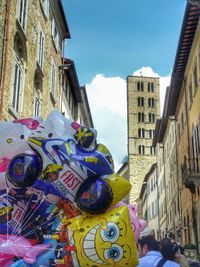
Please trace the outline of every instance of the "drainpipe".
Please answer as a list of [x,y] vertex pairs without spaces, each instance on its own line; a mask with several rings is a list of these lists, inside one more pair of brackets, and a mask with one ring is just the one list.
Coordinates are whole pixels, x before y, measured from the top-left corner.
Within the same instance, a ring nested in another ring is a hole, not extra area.
[[10,20],[11,4],[11,0],[7,0],[6,3],[6,14],[7,12],[6,19],[6,23],[5,28],[6,26],[5,39],[5,53],[4,58],[5,58],[2,71],[2,77],[1,90],[0,107],[0,120],[4,119],[3,118],[3,101],[5,86],[6,74],[8,51],[9,32]]

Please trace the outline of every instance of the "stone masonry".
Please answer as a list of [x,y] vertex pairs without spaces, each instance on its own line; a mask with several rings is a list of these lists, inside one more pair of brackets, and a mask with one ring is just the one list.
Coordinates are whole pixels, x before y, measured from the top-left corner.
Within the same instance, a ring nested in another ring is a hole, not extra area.
[[[62,50],[56,49],[52,39],[52,16],[53,16],[51,8],[47,17],[43,13],[41,1],[35,0],[29,0],[27,5],[26,20],[26,30],[24,31],[20,29],[17,19],[17,5],[18,1],[11,1],[10,19],[8,40],[8,54],[6,68],[6,73],[3,100],[3,115],[2,119],[10,120],[21,117],[29,117],[33,116],[34,104],[34,76],[38,68],[36,60],[37,56],[39,33],[38,29],[41,28],[45,36],[44,59],[43,67],[40,73],[42,80],[42,86],[41,90],[42,100],[42,107],[41,114],[43,118],[54,108],[58,108],[59,102],[59,75],[58,66],[62,64]],[[23,54],[23,62],[22,62],[24,70],[23,91],[20,97],[22,98],[22,105],[20,113],[16,115],[12,113],[11,103],[12,89],[13,62],[15,58],[14,45],[16,34],[19,34],[22,44]],[[50,95],[51,65],[51,58],[53,58],[57,69],[55,97],[54,101],[51,100]],[[3,34],[5,19],[0,15],[0,49],[1,54],[2,56],[3,40]],[[5,10],[7,0],[1,0],[0,5],[1,15],[6,13]],[[5,61],[4,57],[0,64],[0,71]]]
[[152,164],[156,162],[156,158],[154,149],[152,147],[152,143],[155,126],[156,119],[160,116],[160,91],[159,78],[146,77],[138,76],[128,76],[127,81],[127,91],[128,113],[128,145],[129,167],[129,175],[132,186],[130,197],[130,203],[134,203],[138,199],[143,181],[145,176],[149,170]]

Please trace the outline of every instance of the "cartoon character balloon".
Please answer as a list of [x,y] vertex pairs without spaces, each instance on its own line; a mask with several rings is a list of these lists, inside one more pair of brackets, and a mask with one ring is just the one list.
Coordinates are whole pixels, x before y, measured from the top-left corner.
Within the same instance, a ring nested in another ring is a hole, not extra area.
[[73,266],[97,266],[95,267],[112,266],[118,267],[127,266],[135,266],[138,264],[137,251],[134,236],[130,222],[128,207],[123,206],[122,207],[116,208],[101,215],[97,215],[92,217],[84,217],[84,216],[70,220],[71,223],[68,227],[68,235],[70,247],[75,247],[71,251]]
[[118,204],[113,207],[113,208],[116,207],[127,206],[129,210],[130,221],[132,226],[133,231],[134,231],[135,240],[137,243],[141,232],[144,230],[147,225],[147,221],[146,221],[142,219],[138,218],[137,211],[137,206],[134,204],[128,204],[128,205],[123,202],[119,202]]
[[[109,207],[116,204],[127,195],[131,187],[130,182],[115,173],[111,154],[105,145],[96,143],[97,133],[95,129],[83,126],[66,118],[59,112],[54,109],[44,121],[40,118],[30,118],[17,120],[10,122],[0,122],[0,256],[0,266],[10,266],[14,267],[21,266],[33,267],[44,266],[68,267],[89,266],[113,266],[117,267],[126,266],[136,266],[138,262],[135,241],[137,237],[137,232],[133,233],[131,224],[134,220],[135,230],[142,227],[131,208],[123,205],[108,211]],[[12,249],[8,248],[12,242]]]
[[0,124],[0,145],[0,158],[6,158],[10,159],[18,154],[28,152],[30,152],[30,146],[29,146],[27,141],[29,136],[31,135],[31,131],[36,130],[40,123],[41,119],[40,117],[36,117],[34,118],[30,118],[11,121],[1,121]]

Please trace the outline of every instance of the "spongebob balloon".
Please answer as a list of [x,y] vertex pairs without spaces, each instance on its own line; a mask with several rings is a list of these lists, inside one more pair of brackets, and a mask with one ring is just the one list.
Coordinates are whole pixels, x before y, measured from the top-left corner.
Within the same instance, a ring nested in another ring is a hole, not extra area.
[[128,208],[125,205],[114,209],[101,215],[89,217],[84,215],[78,218],[74,218],[70,220],[71,223],[68,227],[68,232],[69,246],[74,248],[71,252],[72,259],[74,267],[101,267],[105,266],[118,267],[130,267],[137,266],[138,262],[136,245],[130,221]]

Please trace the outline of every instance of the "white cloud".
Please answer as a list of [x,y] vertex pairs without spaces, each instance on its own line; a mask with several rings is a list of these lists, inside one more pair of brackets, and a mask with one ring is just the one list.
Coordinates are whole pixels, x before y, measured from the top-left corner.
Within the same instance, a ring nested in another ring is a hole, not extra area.
[[127,116],[127,108],[126,101],[127,103],[126,92],[126,81],[119,77],[106,77],[101,74],[97,74],[94,78],[91,83],[86,85],[89,103],[94,123],[97,133],[98,142],[102,143],[107,146],[111,153],[115,162],[115,168],[116,172],[123,158],[123,157],[127,155],[127,122],[126,124]]
[[[86,85],[87,93],[91,111],[94,123],[97,133],[98,142],[102,143],[107,146],[111,153],[113,157],[115,164],[115,171],[117,171],[121,164],[123,159],[127,154],[127,103],[126,84],[126,80],[122,78],[118,77],[106,77],[102,74],[97,74],[93,79],[91,83]],[[161,108],[163,108],[164,99],[166,87],[170,84],[170,75],[161,77],[153,71],[151,67],[143,67],[135,72],[131,75],[141,75],[147,77],[160,77],[160,88],[161,104]]]
[[159,75],[153,71],[154,70],[150,67],[142,67],[141,69],[134,71],[132,75],[134,76],[138,76],[151,77],[159,77]]

